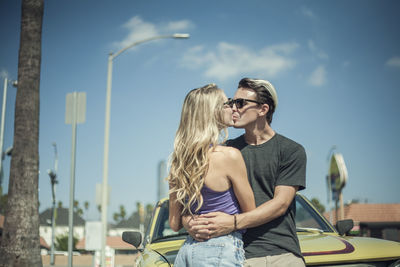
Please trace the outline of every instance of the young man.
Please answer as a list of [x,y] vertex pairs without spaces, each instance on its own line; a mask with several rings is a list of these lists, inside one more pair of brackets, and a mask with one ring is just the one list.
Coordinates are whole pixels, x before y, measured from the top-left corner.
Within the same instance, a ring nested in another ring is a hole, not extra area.
[[239,229],[248,229],[243,237],[246,256],[245,266],[304,266],[304,261],[302,257],[296,233],[295,216],[295,195],[297,191],[305,188],[306,155],[303,147],[295,142],[275,132],[271,127],[272,118],[278,103],[278,99],[275,89],[269,81],[245,78],[240,81],[234,97],[229,103],[233,110],[234,128],[242,128],[246,131],[242,136],[228,141],[227,145],[238,148],[241,152],[246,164],[249,180],[254,193],[257,208],[249,212],[233,215],[217,212],[201,215],[198,219],[192,220],[186,217],[182,221],[189,234],[199,240],[204,240],[209,238],[226,234]]

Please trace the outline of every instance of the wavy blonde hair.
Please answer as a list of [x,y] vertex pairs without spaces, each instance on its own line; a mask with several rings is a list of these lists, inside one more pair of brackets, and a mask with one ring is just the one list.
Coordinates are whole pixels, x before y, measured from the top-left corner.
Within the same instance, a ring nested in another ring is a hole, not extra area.
[[183,206],[182,214],[192,213],[191,206],[197,203],[196,211],[198,211],[204,202],[200,191],[204,184],[204,178],[207,173],[209,165],[209,150],[227,139],[227,131],[226,126],[223,121],[223,114],[225,95],[223,91],[214,84],[209,84],[203,87],[191,90],[187,95],[184,101],[181,114],[180,124],[176,133],[174,144],[174,151],[171,156],[170,167],[170,172],[167,178],[170,184],[170,193],[176,193],[176,201]]

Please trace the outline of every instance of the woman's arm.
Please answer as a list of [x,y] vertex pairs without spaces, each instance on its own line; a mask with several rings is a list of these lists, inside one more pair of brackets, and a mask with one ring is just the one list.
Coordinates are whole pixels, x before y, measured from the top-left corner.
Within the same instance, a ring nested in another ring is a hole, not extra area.
[[[173,231],[178,232],[183,226],[181,220],[182,205],[178,202],[176,200],[176,193],[170,193],[169,196],[169,222],[170,226]],[[170,190],[171,188],[171,183],[170,185]]]

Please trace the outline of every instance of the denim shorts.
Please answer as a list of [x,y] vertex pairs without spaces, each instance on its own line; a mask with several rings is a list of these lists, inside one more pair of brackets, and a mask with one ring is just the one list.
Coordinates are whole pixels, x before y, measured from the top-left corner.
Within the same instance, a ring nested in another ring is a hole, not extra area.
[[209,239],[209,240],[202,242],[195,241],[190,235],[186,240],[180,249],[174,263],[174,267],[199,267],[214,266],[229,267],[233,266],[238,267],[242,267],[245,259],[242,238],[242,234],[238,232],[233,232],[231,234]]

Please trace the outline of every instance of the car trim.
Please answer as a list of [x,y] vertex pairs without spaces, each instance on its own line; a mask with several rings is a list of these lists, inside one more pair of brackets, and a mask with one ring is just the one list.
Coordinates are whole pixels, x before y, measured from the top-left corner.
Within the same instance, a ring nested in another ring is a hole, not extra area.
[[345,246],[345,248],[340,250],[323,251],[313,252],[305,252],[301,254],[304,256],[315,256],[326,255],[341,254],[345,254],[352,253],[355,249],[353,245],[344,239],[339,237],[331,236],[341,241]]

